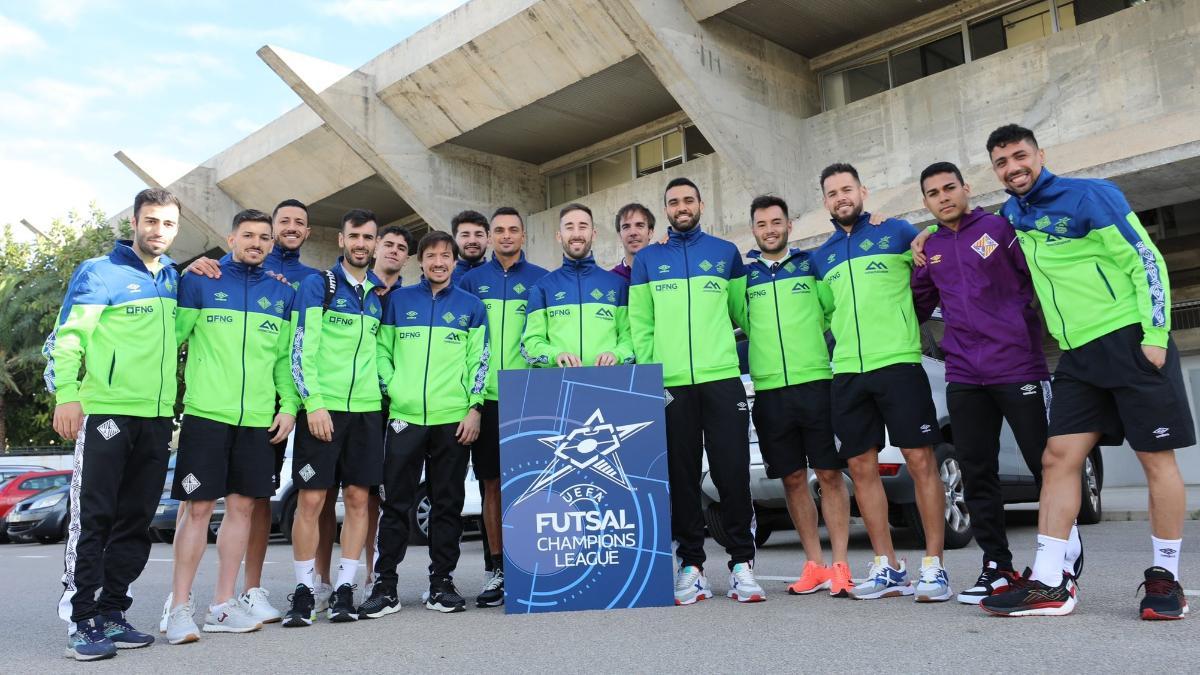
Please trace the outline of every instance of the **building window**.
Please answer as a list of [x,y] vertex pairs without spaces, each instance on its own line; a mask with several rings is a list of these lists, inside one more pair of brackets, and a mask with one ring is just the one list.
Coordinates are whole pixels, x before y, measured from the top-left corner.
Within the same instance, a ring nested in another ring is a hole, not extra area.
[[619,185],[713,153],[713,148],[693,124],[687,124],[584,164],[554,173],[547,178],[548,207],[573,201],[586,195]]
[[820,79],[823,108],[829,110],[989,55],[1098,19],[1145,0],[1038,0],[1026,3],[1015,2],[1002,10],[954,24],[880,54],[868,56],[849,66],[823,74]]

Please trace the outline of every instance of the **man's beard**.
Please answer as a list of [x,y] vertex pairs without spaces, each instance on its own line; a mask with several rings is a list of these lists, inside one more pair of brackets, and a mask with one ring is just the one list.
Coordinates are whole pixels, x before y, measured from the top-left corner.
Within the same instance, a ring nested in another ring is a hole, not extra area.
[[788,242],[785,238],[781,238],[775,248],[770,249],[760,244],[760,251],[765,254],[774,255],[786,251],[788,247]]
[[834,219],[842,226],[847,227],[854,225],[858,220],[862,213],[864,207],[860,206],[855,207],[851,214],[845,218],[834,215]]
[[671,226],[677,230],[688,230],[696,228],[700,225],[700,215],[693,215],[690,224],[685,228],[680,228],[675,220],[669,217],[668,220]]
[[585,247],[583,251],[578,255],[573,254],[569,244],[563,248],[564,254],[569,258],[576,261],[582,260],[586,258],[590,255],[591,251],[590,245]]
[[477,263],[484,258],[486,254],[486,250],[481,248],[479,254],[474,256],[468,253],[464,250],[460,250],[460,258],[471,264]]

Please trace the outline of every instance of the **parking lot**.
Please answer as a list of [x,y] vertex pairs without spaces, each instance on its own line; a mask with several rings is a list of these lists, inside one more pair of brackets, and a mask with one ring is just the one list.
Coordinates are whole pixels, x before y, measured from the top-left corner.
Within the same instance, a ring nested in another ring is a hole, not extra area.
[[[0,547],[0,578],[5,579],[5,607],[0,626],[5,672],[169,672],[181,669],[204,672],[360,671],[619,672],[876,671],[923,672],[936,670],[1110,672],[1192,670],[1200,660],[1200,623],[1195,619],[1165,624],[1138,621],[1135,589],[1148,562],[1148,527],[1146,522],[1108,522],[1082,528],[1087,553],[1078,611],[1067,618],[1011,619],[984,616],[980,610],[955,603],[918,605],[906,599],[871,601],[837,600],[822,596],[789,597],[784,590],[798,570],[803,555],[795,533],[778,532],[758,554],[757,569],[770,600],[758,605],[740,605],[721,596],[726,588],[723,550],[708,540],[709,572],[717,598],[692,607],[507,617],[501,609],[470,609],[464,614],[444,615],[422,609],[418,598],[425,585],[426,549],[414,547],[400,570],[401,613],[379,620],[337,625],[322,621],[306,629],[284,629],[275,624],[249,635],[205,635],[198,644],[171,647],[163,639],[148,649],[123,652],[109,661],[79,665],[62,657],[66,626],[55,617],[63,545],[11,544]],[[156,543],[146,570],[133,590],[136,600],[129,616],[137,627],[153,630],[170,583],[171,547]],[[282,606],[293,585],[289,546],[272,544],[265,573],[273,601]],[[480,541],[466,540],[457,578],[462,593],[472,599],[482,580]],[[978,572],[978,551],[973,545],[947,554],[947,564],[955,589],[971,583]],[[1019,563],[1027,562],[1034,540],[1033,513],[1010,513],[1010,535]],[[1187,521],[1182,575],[1186,588],[1200,588],[1200,556],[1188,544],[1200,540],[1200,521]],[[215,577],[216,548],[210,545],[197,580],[198,605],[206,601]],[[870,553],[864,529],[852,528],[851,565],[856,575],[862,575]],[[921,554],[906,549],[900,554],[915,562]],[[1200,602],[1200,591],[1192,590],[1192,603]],[[912,546],[901,536],[897,548]]]

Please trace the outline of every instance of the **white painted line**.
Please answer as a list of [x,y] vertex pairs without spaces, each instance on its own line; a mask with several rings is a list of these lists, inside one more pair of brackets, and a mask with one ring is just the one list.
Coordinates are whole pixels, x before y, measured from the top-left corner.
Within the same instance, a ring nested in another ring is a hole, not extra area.
[[149,557],[148,562],[174,562],[173,559],[155,558],[150,558]]
[[49,557],[44,555],[19,555],[18,558],[41,559]]
[[1200,590],[1191,590],[1185,589],[1184,592],[1185,595],[1190,596],[1200,597]]
[[797,577],[773,576],[759,575],[755,575],[757,579],[761,580],[774,581],[794,581]]

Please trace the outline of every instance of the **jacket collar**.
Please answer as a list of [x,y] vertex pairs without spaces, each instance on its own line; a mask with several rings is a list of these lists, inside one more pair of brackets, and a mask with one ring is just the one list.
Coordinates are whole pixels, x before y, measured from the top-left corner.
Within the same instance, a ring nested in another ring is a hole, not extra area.
[[[428,294],[432,293],[432,286],[428,279],[422,274],[417,285],[424,293]],[[454,282],[450,281],[447,285],[442,288],[436,295],[437,298],[443,298],[450,294],[455,287]]]
[[[336,275],[340,275],[352,287],[359,283],[350,277],[346,272],[343,265],[344,260],[344,256],[339,256],[336,263],[331,269]],[[370,268],[367,268],[364,284],[364,288],[368,289],[382,285],[382,281],[378,278]]]
[[482,265],[487,264],[487,260],[483,258],[475,262],[471,262],[463,258],[459,258],[456,262],[453,274],[455,276],[465,273]]
[[960,222],[957,232],[947,227],[938,226],[934,232],[933,236],[946,237],[951,237],[956,234],[963,232],[977,223],[985,216],[989,213],[978,206],[965,214]]
[[1041,171],[1038,177],[1029,191],[1023,195],[1019,195],[1008,189],[1005,190],[1008,194],[1014,197],[1019,201],[1025,203],[1036,200],[1043,191],[1052,183],[1056,180],[1057,176],[1043,166]]
[[597,267],[592,253],[580,260],[576,260],[564,254],[562,261],[562,267],[573,271],[577,273],[589,273],[591,269]]
[[[137,268],[142,270],[149,274],[149,270],[139,256],[134,252],[132,240],[117,240],[109,257],[116,263]],[[176,263],[165,254],[159,255],[159,261],[165,270],[168,267],[172,266]]]
[[[850,232],[850,235],[856,234],[864,227],[868,225],[870,217],[870,212],[863,211],[859,216],[852,228]],[[836,218],[831,218],[830,221],[833,226],[837,231],[841,232],[845,231],[840,222]]]
[[232,275],[241,278],[248,278],[252,281],[256,281],[263,277],[264,273],[262,265],[248,265],[234,260],[231,256],[228,260],[224,260],[220,265],[223,271],[227,271]]
[[693,244],[704,236],[704,234],[699,224],[685,231],[679,231],[672,227],[668,227],[668,238],[670,242],[681,244]]
[[300,254],[299,249],[295,250],[286,249],[276,242],[273,247],[272,252],[282,260],[292,262],[299,262],[300,258]]
[[746,257],[750,259],[754,262],[765,266],[769,268],[776,264],[782,265],[802,254],[802,250],[798,248],[793,247],[788,250],[787,255],[778,261],[771,261],[762,257],[762,252],[756,249],[753,249],[747,253]]
[[[494,266],[496,270],[503,274],[506,271],[494,252],[491,258],[486,264]],[[519,254],[518,258],[509,269],[515,272],[525,263],[526,257],[523,249]]]

